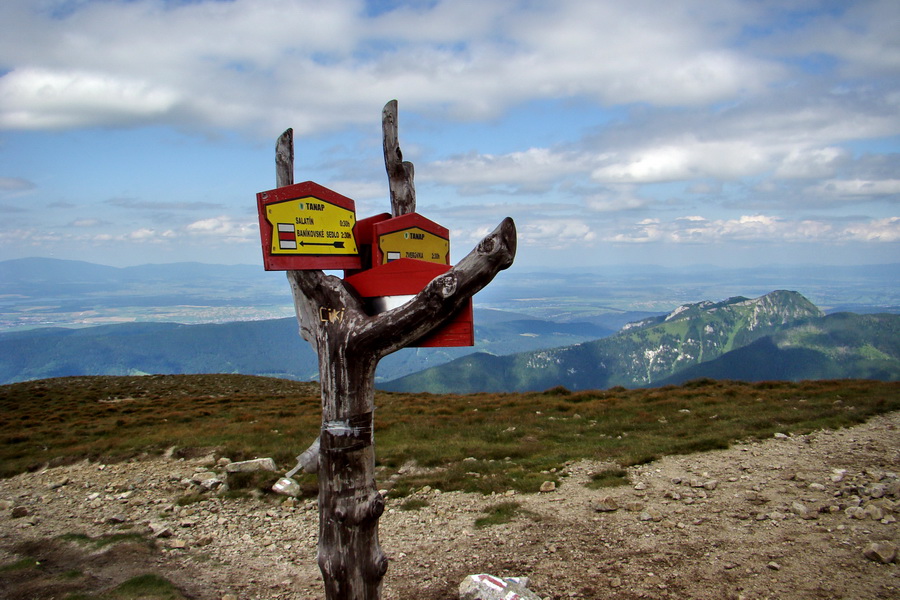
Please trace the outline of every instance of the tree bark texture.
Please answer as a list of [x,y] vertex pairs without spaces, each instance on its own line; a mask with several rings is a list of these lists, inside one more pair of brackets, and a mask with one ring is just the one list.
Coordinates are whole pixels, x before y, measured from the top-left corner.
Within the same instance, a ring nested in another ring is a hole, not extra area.
[[[376,315],[368,315],[357,293],[341,279],[316,270],[287,272],[302,336],[318,353],[322,408],[318,472],[319,494],[319,528],[318,563],[323,575],[327,600],[379,600],[388,562],[378,542],[378,520],[384,510],[384,501],[377,489],[375,479],[374,424],[374,385],[376,365],[381,358],[410,344],[447,322],[474,294],[488,284],[499,271],[512,265],[516,249],[516,231],[513,221],[507,218],[457,265],[428,284],[420,293],[403,305]],[[388,173],[399,173],[402,199],[394,206],[394,180],[391,176],[392,206],[401,211],[415,205],[411,163],[403,163],[396,141],[396,100],[385,107],[386,122],[394,123],[392,141],[388,141],[390,124],[385,125],[385,158],[396,157],[400,165],[387,165]],[[290,129],[280,136],[276,149],[277,186],[293,184],[293,137]]]
[[414,167],[411,162],[403,161],[402,153],[399,146],[398,127],[398,104],[395,99],[386,104],[382,112],[383,150],[386,170],[388,175],[392,210],[392,218],[416,211],[416,200],[414,182]]

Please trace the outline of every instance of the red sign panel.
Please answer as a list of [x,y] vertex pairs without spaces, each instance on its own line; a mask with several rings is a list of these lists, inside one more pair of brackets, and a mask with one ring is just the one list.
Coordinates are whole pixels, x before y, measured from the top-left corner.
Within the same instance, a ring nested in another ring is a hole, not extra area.
[[354,201],[311,181],[257,193],[258,213],[265,270],[361,269],[360,253],[353,233],[356,222]]
[[[399,306],[420,292],[434,278],[450,270],[448,265],[412,259],[402,258],[384,265],[380,265],[345,278],[345,282],[351,285],[365,300],[370,313],[375,314]],[[461,310],[447,323],[428,336],[409,345],[415,347],[453,347],[474,345],[474,325],[472,301],[470,297]]]

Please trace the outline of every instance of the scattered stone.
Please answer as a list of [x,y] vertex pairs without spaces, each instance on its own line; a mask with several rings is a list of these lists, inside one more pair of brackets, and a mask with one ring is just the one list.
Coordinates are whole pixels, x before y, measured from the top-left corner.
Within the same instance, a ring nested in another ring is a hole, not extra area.
[[643,502],[635,501],[629,501],[624,504],[625,510],[632,512],[639,512],[643,510],[644,506]]
[[704,482],[703,481],[702,487],[707,490],[711,491],[716,489],[718,485],[718,480],[712,479]]
[[650,507],[641,512],[639,516],[639,520],[644,521],[650,521],[657,522],[662,521],[663,517],[662,513],[656,508]]
[[542,600],[539,596],[527,589],[528,578],[508,578],[504,579],[487,574],[468,575],[459,586],[459,600]]
[[22,506],[17,506],[12,509],[11,516],[13,518],[20,518],[28,516],[31,514],[27,507]]
[[276,472],[277,470],[274,460],[271,458],[260,458],[256,459],[230,463],[225,466],[225,471],[229,473],[244,472],[259,472],[261,471]]
[[877,505],[873,503],[868,503],[863,510],[863,511],[868,518],[879,521],[884,518],[884,513],[882,509]]
[[864,556],[873,561],[888,564],[897,561],[898,548],[894,543],[884,541],[870,543],[864,550]]
[[57,489],[62,487],[70,483],[69,477],[65,477],[49,484],[48,483],[48,488],[52,490],[53,489]]
[[172,531],[166,524],[157,522],[149,522],[148,525],[152,536],[156,538],[169,538],[173,535]]
[[789,439],[789,436],[783,433],[779,432],[776,432],[773,437],[776,439]]
[[793,501],[791,505],[791,509],[793,513],[802,519],[809,520],[817,518],[817,513],[809,509],[806,505],[801,502],[797,501]]
[[292,478],[282,477],[271,487],[273,491],[279,494],[287,496],[291,499],[298,497],[301,493],[301,488],[298,482]]
[[540,488],[540,492],[544,493],[556,491],[556,486],[555,482],[551,481],[546,481],[541,484]]
[[861,520],[866,519],[868,515],[866,514],[865,510],[858,506],[850,506],[844,510],[847,517]]
[[601,498],[592,504],[592,508],[597,512],[613,512],[619,509],[619,505],[615,499],[609,496],[606,496]]
[[747,501],[752,504],[758,506],[769,502],[769,498],[754,490],[747,491],[746,497]]
[[216,473],[211,471],[203,471],[194,473],[190,479],[191,482],[196,485],[205,486],[206,482],[213,480],[217,480],[221,481]]
[[774,561],[772,561],[767,564],[767,568],[772,569],[770,570],[778,571],[781,569],[781,565]]

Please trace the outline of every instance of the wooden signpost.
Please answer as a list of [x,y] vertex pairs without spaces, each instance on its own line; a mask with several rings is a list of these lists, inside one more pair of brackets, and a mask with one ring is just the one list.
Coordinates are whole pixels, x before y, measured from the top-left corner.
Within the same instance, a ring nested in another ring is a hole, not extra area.
[[[422,232],[448,241],[446,259],[430,261],[406,257],[377,263],[372,259],[395,251],[406,252],[405,246],[379,246],[379,230],[386,236],[403,231],[421,233],[407,226],[419,227],[425,222],[414,218],[395,222],[406,228],[379,227],[405,215],[415,215],[415,194],[412,163],[403,161],[397,138],[397,102],[392,100],[385,106],[382,117],[385,161],[391,193],[391,216],[379,215],[354,228],[353,243],[358,245],[356,255],[336,253],[349,248],[349,238],[340,237],[346,226],[314,231],[333,231],[338,237],[300,235],[308,224],[296,221],[307,217],[294,213],[294,240],[285,226],[284,235],[288,248],[278,246],[277,224],[284,222],[281,213],[270,217],[269,208],[281,201],[296,204],[289,210],[299,211],[299,203],[326,201],[350,212],[349,205],[337,201],[316,184],[301,191],[293,185],[293,130],[287,130],[276,143],[276,190],[261,193],[258,198],[264,259],[267,269],[286,269],[302,337],[318,352],[322,402],[322,426],[318,441],[319,525],[318,563],[323,576],[327,600],[378,600],[381,596],[381,583],[389,564],[378,543],[378,521],[384,510],[384,501],[375,484],[374,423],[374,379],[377,362],[386,355],[427,338],[471,308],[471,297],[512,264],[516,249],[516,230],[512,219],[507,218],[454,267],[449,267],[449,236],[428,225],[420,228]],[[400,305],[376,309],[353,284],[355,276],[356,285],[375,294],[401,290],[407,298]],[[338,242],[347,239],[344,248],[300,245],[308,239]],[[377,282],[381,272],[386,280],[397,276],[397,269],[408,272],[386,288]],[[346,279],[323,273],[322,269],[348,269]],[[409,252],[432,252],[432,246],[409,246]],[[351,266],[339,267],[333,261],[346,259]],[[291,242],[295,240],[300,249],[292,253]],[[320,223],[309,223],[309,232]],[[408,238],[418,243],[426,238]],[[443,245],[433,252],[440,255]]]

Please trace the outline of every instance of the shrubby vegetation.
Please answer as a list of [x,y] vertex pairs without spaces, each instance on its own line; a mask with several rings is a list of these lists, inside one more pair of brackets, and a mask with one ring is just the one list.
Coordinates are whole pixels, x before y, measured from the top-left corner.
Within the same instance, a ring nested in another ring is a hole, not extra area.
[[[706,379],[654,389],[572,391],[559,387],[535,393],[449,395],[378,393],[375,436],[380,485],[391,485],[398,496],[427,485],[444,490],[461,489],[486,493],[510,490],[536,491],[543,481],[556,479],[567,460],[595,459],[627,466],[646,463],[664,455],[725,448],[737,440],[769,437],[777,432],[796,433],[855,425],[874,415],[900,409],[900,384],[863,380],[747,383]],[[0,386],[0,474],[8,477],[25,470],[87,459],[107,462],[160,453],[173,446],[184,457],[213,451],[234,460],[270,456],[285,470],[294,465],[294,457],[318,436],[321,415],[318,384],[239,375],[182,375],[176,376],[63,378]],[[315,490],[310,480],[303,480],[304,489]]]

